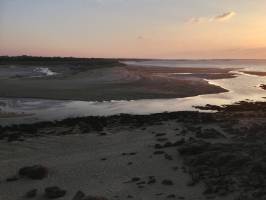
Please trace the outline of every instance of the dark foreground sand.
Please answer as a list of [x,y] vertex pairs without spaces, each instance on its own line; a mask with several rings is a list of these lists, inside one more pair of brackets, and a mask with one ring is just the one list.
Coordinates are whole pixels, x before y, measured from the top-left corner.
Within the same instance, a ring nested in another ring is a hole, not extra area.
[[[217,109],[219,113],[181,112],[156,114],[144,116],[125,115],[106,117],[90,117],[64,120],[59,122],[50,122],[1,128],[0,133],[1,142],[0,161],[0,199],[11,200],[21,199],[30,190],[37,189],[37,195],[32,199],[48,199],[44,196],[44,188],[51,186],[57,186],[67,191],[63,199],[71,199],[79,189],[89,195],[99,195],[111,199],[139,199],[186,199],[190,200],[209,199],[244,200],[261,200],[266,198],[266,149],[265,145],[266,103],[262,102],[242,102],[236,105],[220,107],[209,105],[201,109]],[[44,166],[48,172],[48,176],[40,180],[34,180],[16,175],[19,168],[36,164]]]
[[[55,76],[43,77],[26,77],[17,75],[10,77],[0,77],[0,97],[7,97],[34,98],[57,99],[81,100],[94,101],[117,100],[155,99],[153,98],[174,98],[194,96],[202,94],[209,94],[227,92],[223,88],[208,83],[205,79],[210,79],[233,78],[234,74],[230,73],[231,69],[186,68],[144,67],[119,65],[115,66],[105,66],[89,68],[84,67],[73,70],[71,66],[46,66],[59,73]],[[1,67],[7,67],[6,65]]]

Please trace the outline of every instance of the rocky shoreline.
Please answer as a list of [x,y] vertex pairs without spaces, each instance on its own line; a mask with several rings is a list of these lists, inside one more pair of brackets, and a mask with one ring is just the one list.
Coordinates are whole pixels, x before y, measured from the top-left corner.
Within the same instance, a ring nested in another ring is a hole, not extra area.
[[[266,149],[266,136],[264,131],[266,127],[266,102],[238,102],[240,103],[220,107],[208,105],[203,109],[220,110],[214,113],[186,112],[163,113],[143,116],[135,115],[121,115],[106,117],[89,117],[70,119],[54,122],[44,122],[27,125],[16,125],[8,127],[1,127],[0,132],[0,139],[12,143],[21,143],[25,142],[31,138],[39,137],[56,136],[64,137],[67,135],[85,135],[89,133],[98,135],[102,137],[110,134],[107,130],[126,130],[132,134],[137,130],[141,130],[145,135],[150,134],[155,138],[155,142],[151,141],[147,141],[147,145],[154,150],[152,157],[162,156],[162,158],[174,164],[179,155],[183,162],[182,171],[190,176],[190,180],[186,186],[192,188],[200,184],[204,185],[203,195],[209,199],[226,199],[239,200],[266,199],[266,161],[265,157]],[[138,188],[144,190],[146,186],[156,184],[158,177],[154,175],[143,181],[141,177],[134,177],[130,180],[123,184],[137,184]],[[80,191],[72,198],[75,200],[89,199],[94,200],[105,199],[104,197],[97,197],[85,198],[86,195]],[[161,184],[170,187],[175,184],[177,177],[165,178],[160,181]],[[148,132],[147,130],[155,126],[163,126],[166,132]],[[177,199],[182,198],[174,193],[166,194],[166,198]],[[62,192],[60,187],[47,189],[57,192]],[[123,156],[135,156],[137,152],[133,153],[124,153]],[[111,197],[107,196],[106,199],[123,199],[122,197]],[[167,132],[172,132],[175,137],[169,137]],[[128,194],[128,198],[134,198],[134,194]],[[168,171],[177,170],[181,167],[175,167]],[[128,167],[132,166],[132,162],[128,162]],[[170,152],[178,152],[178,156]],[[101,158],[102,162],[106,161],[106,158]],[[169,127],[168,123],[172,124],[174,127]],[[28,193],[33,194],[35,190]]]

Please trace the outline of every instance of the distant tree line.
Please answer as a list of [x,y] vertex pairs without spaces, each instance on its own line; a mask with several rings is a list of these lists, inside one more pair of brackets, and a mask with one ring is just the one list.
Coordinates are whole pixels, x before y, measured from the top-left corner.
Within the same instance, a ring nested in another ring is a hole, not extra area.
[[0,56],[0,65],[12,64],[31,65],[36,65],[34,64],[43,65],[61,65],[65,64],[70,65],[75,65],[82,66],[80,65],[99,66],[104,66],[121,65],[121,63],[119,63],[118,59],[114,59],[96,58],[85,58],[65,57],[40,57],[23,55],[21,56]]

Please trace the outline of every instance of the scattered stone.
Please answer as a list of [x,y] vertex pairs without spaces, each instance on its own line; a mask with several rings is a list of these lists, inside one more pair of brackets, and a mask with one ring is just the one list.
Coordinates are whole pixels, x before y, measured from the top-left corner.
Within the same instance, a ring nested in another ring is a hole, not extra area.
[[100,196],[87,196],[82,200],[109,200],[107,198]]
[[159,142],[163,142],[169,140],[166,138],[158,138],[157,141]]
[[215,129],[206,129],[202,131],[203,130],[201,130],[196,133],[196,137],[206,139],[215,139],[224,138],[225,136]]
[[46,167],[39,165],[33,165],[35,166],[30,166],[24,167],[20,169],[19,169],[18,173],[20,176],[36,180],[40,180],[48,176],[48,169]]
[[162,151],[156,151],[152,154],[157,155],[164,154],[166,152]]
[[174,184],[173,181],[166,179],[162,181],[163,186],[164,185],[168,185],[169,186]]
[[19,180],[19,179],[17,175],[9,177],[5,180],[8,182],[13,182]]
[[78,191],[74,196],[72,199],[73,200],[83,200],[85,197],[86,196],[85,193],[81,192],[83,191]]
[[144,181],[142,181],[135,184],[140,185],[146,184],[146,182]]
[[171,168],[175,171],[176,171],[180,168],[177,166],[175,166]]
[[156,181],[155,177],[149,177],[149,179],[147,183],[148,184],[152,184],[156,183]]
[[104,132],[102,132],[98,134],[101,136],[106,136],[108,134]]
[[45,188],[45,197],[50,198],[48,199],[52,199],[59,198],[65,196],[66,192],[66,190],[64,190],[56,186],[52,186],[54,187],[49,187]]
[[133,182],[136,182],[140,180],[142,180],[138,177],[134,177],[130,180]]
[[165,133],[159,133],[154,136],[158,137],[165,136],[167,134]]
[[177,196],[175,194],[171,194],[166,197],[168,198],[175,198]]
[[26,199],[27,198],[32,198],[36,197],[37,193],[37,189],[33,189],[29,191],[25,194]]
[[120,155],[124,156],[128,155],[132,156],[138,154],[136,152],[133,152],[129,153],[123,153]]
[[154,147],[156,149],[162,149],[164,147],[160,144],[155,144]]
[[12,142],[17,141],[20,139],[21,135],[19,132],[13,132],[12,134],[8,135],[7,140],[8,142]]
[[173,157],[171,155],[167,154],[165,154],[164,158],[165,156],[165,159],[169,160],[173,160]]

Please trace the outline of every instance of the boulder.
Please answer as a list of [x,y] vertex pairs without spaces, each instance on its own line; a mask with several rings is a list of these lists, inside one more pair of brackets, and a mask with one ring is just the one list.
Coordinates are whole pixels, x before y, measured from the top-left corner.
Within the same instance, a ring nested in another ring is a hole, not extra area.
[[35,166],[30,166],[24,167],[20,169],[19,169],[18,173],[20,176],[36,180],[39,180],[44,178],[48,176],[48,169],[46,167],[39,165],[33,165]]
[[66,192],[66,190],[64,190],[56,186],[52,186],[54,187],[47,187],[45,190],[45,197],[50,198],[48,199],[52,199],[59,198],[65,196]]
[[164,185],[168,185],[169,186],[174,184],[173,181],[166,179],[162,181],[163,186]]
[[109,200],[107,198],[100,196],[87,196],[82,200]]
[[83,200],[84,199],[86,195],[81,191],[78,191],[75,195],[72,200]]
[[32,198],[36,197],[37,193],[37,189],[33,189],[29,191],[25,194],[26,199],[27,198]]

